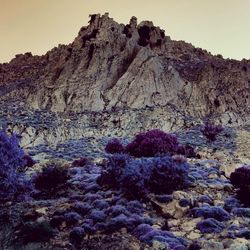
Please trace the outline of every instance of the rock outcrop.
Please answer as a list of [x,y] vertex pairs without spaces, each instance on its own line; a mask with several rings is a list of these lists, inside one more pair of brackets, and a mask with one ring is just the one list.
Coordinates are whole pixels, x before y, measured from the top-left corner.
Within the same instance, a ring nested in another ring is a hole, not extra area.
[[190,44],[180,41],[172,41],[159,27],[155,27],[152,22],[146,21],[137,24],[137,19],[132,17],[129,24],[125,25],[116,22],[106,14],[90,15],[89,26],[81,28],[78,35],[70,45],[60,45],[42,56],[33,56],[29,53],[17,56],[8,64],[0,64],[0,100],[20,99],[29,107],[37,109],[44,109],[59,112],[101,111],[119,109],[141,109],[147,107],[165,107],[169,105],[182,112],[193,117],[202,117],[213,114],[218,116],[228,114],[229,117],[242,114],[246,115],[250,110],[250,60],[244,60],[240,61],[224,59],[220,56],[214,56],[204,50],[194,47]]

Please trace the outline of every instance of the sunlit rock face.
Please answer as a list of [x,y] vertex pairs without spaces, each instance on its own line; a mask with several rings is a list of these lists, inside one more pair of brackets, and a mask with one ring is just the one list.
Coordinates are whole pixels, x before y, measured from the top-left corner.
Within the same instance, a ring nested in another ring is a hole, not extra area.
[[137,20],[134,16],[127,25],[119,24],[107,15],[90,15],[89,25],[80,29],[78,35],[70,45],[60,45],[43,56],[33,56],[29,53],[17,56],[8,64],[0,64],[0,91],[2,100],[17,99],[23,99],[27,106],[38,109],[45,109],[58,112],[81,111],[96,111],[111,110],[115,108],[127,108],[164,107],[171,104],[177,109],[191,116],[202,117],[209,114],[236,114],[248,112],[250,105],[249,91],[250,87],[250,62],[246,60],[239,61],[233,60],[226,60],[219,56],[213,56],[205,50],[196,48],[189,44],[182,41],[173,41],[158,27],[154,26],[152,22],[146,21],[137,24]]

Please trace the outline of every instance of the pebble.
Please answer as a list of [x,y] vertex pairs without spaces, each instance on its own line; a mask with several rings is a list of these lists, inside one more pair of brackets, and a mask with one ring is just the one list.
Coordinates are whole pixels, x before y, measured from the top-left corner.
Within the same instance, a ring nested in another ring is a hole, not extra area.
[[180,227],[183,231],[188,232],[193,231],[197,224],[198,223],[203,219],[201,218],[196,218],[194,219],[193,219],[183,223],[183,225],[182,223]]
[[201,234],[200,233],[192,232],[191,233],[187,235],[187,238],[191,240],[196,240],[200,238],[201,236]]

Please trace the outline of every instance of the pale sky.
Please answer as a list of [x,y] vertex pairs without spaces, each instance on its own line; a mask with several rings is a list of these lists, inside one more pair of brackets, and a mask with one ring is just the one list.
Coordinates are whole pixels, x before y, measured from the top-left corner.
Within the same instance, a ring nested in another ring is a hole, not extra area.
[[166,31],[166,35],[170,36],[174,40],[184,40],[191,43],[196,47],[200,47],[209,51],[214,54],[221,54],[226,58],[242,59],[243,58],[250,59],[250,0],[155,0],[151,1],[145,0],[129,0],[125,1],[107,0],[0,0],[0,62],[7,62],[17,54],[21,53],[30,52],[40,55],[45,53],[59,44],[67,44],[73,41],[82,26],[86,26],[89,19],[89,14],[109,12],[111,17],[120,23],[128,23],[131,16],[136,16],[139,22],[143,20],[149,20]]

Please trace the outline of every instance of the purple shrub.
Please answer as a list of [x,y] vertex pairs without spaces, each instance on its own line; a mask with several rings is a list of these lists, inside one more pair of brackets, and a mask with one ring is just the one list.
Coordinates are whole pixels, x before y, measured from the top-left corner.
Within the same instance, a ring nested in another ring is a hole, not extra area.
[[34,184],[36,189],[40,190],[41,191],[52,193],[58,189],[61,186],[65,184],[69,178],[68,172],[67,169],[64,168],[60,166],[55,165],[51,165],[51,166],[44,167],[42,170],[42,172],[38,173],[33,179]]
[[176,237],[170,232],[152,228],[152,227],[146,224],[142,224],[138,226],[133,230],[132,234],[140,240],[150,245],[152,245],[153,240],[156,240],[166,244],[166,247],[172,249],[186,249],[186,245],[187,245],[186,241],[181,238],[177,237]]
[[96,228],[94,226],[89,224],[90,223],[83,223],[82,226],[84,229],[86,233],[90,234],[95,232],[96,230]]
[[202,195],[198,198],[198,202],[202,203],[206,203],[210,205],[213,205],[214,203],[211,197],[207,195]]
[[105,169],[102,173],[100,177],[97,179],[97,183],[100,185],[107,185],[110,187],[118,187],[121,180],[121,177],[124,171],[126,165],[132,160],[131,157],[126,154],[115,154],[110,157],[108,157],[108,161],[105,167]]
[[179,200],[179,205],[182,207],[186,207],[191,205],[191,204],[190,200],[186,198],[183,198]]
[[153,157],[160,154],[175,154],[178,150],[179,144],[176,136],[171,134],[166,133],[158,129],[157,129],[152,130],[147,132],[143,132],[136,135],[133,141],[126,146],[126,150],[131,156],[140,157]]
[[245,217],[250,218],[250,208],[234,208],[232,211],[233,214],[240,217]]
[[4,201],[16,199],[23,199],[25,196],[25,192],[31,189],[30,181],[27,181],[26,176],[18,170],[21,169],[25,166],[24,155],[24,151],[20,148],[19,144],[19,140],[16,135],[8,136],[4,131],[0,131],[0,201]]
[[250,177],[250,165],[246,165],[248,166],[243,166],[239,168],[238,168],[231,174],[230,179],[233,185],[238,188],[244,188],[250,186],[250,181],[249,183]]
[[155,193],[162,194],[170,194],[174,191],[177,190],[181,190],[187,188],[189,184],[188,178],[188,174],[189,166],[187,163],[175,163],[171,157],[163,157],[161,158],[153,158],[151,162],[152,166],[151,165],[152,172],[148,184],[150,188],[150,191]]
[[240,201],[244,204],[248,206],[250,205],[250,165],[246,165],[248,166],[243,166],[239,168],[238,168],[231,174],[230,179],[231,183],[238,189],[237,194],[238,197]]
[[244,238],[250,240],[250,230],[248,229],[242,229],[244,230],[240,230],[237,234],[237,237],[240,238]]
[[155,222],[155,220],[149,217],[142,216],[136,215],[138,214],[134,214],[130,217],[137,220],[138,224],[146,224],[153,225]]
[[197,224],[196,228],[202,232],[200,233],[219,233],[224,230],[225,227],[223,223],[216,220],[217,219],[211,218],[209,218],[202,221]]
[[73,244],[78,245],[79,245],[84,238],[85,234],[85,232],[84,228],[80,227],[76,227],[72,229],[72,232],[71,230],[69,237],[70,235],[70,240]]
[[113,203],[114,204],[118,205],[127,206],[125,205],[129,202],[128,201],[127,199],[122,197],[116,196],[115,199],[112,199]]
[[171,195],[156,195],[155,198],[158,202],[164,203],[168,203],[172,201],[173,200],[173,196]]
[[133,232],[133,235],[138,238],[142,237],[142,236],[147,234],[152,231],[153,231],[153,229],[150,225],[146,224],[141,224],[137,226]]
[[174,162],[172,158],[168,156],[164,157],[144,158],[132,159],[125,155],[115,155],[110,158],[105,170],[97,182],[101,185],[106,185],[122,189],[126,195],[127,195],[131,198],[143,198],[150,192],[158,194],[168,194],[176,190],[184,189],[189,186],[188,175],[189,166],[186,162],[181,164]]
[[240,207],[240,203],[236,198],[230,197],[226,199],[225,198],[224,205],[224,209],[229,212],[230,212],[235,208],[236,208]]
[[82,218],[78,213],[74,212],[69,212],[64,214],[64,219],[68,226],[69,225],[76,225]]
[[128,218],[126,215],[122,214],[119,215],[115,217],[111,218],[110,222],[107,224],[107,228],[109,232],[113,232],[119,230],[119,229],[127,227],[129,223]]
[[78,202],[74,203],[72,208],[78,213],[84,216],[85,215],[92,209],[92,206],[87,203],[83,202]]
[[121,176],[119,184],[122,189],[129,197],[134,198],[138,198],[146,196],[149,192],[149,186],[146,184],[149,180],[152,173],[150,172],[152,171],[150,163],[150,159],[145,158],[141,158],[141,159],[131,161],[130,163],[126,165],[124,171]]
[[144,210],[143,205],[137,200],[132,200],[134,201],[129,201],[126,206],[127,210],[131,213],[137,213],[139,214],[143,212]]
[[84,198],[84,202],[91,203],[92,203],[97,200],[101,200],[102,198],[102,196],[98,194],[92,193],[87,193]]
[[202,206],[204,207],[195,208],[191,209],[190,212],[191,215],[196,218],[199,217],[204,217],[205,219],[209,218],[213,218],[219,221],[226,221],[230,219],[230,214],[226,211],[223,208],[214,206],[215,207],[206,206]]
[[108,202],[104,200],[97,200],[95,201],[94,201],[92,205],[94,205],[92,206],[98,209],[102,209],[101,210],[109,207],[110,206]]
[[129,213],[125,207],[121,205],[115,205],[107,209],[107,214],[113,217],[117,216],[121,214],[129,214]]
[[91,219],[84,219],[83,221],[83,225],[84,224],[91,226],[94,226],[94,221]]
[[105,148],[105,152],[108,153],[112,154],[117,153],[123,153],[125,150],[123,145],[120,141],[120,140],[116,138],[113,138],[109,140]]
[[204,125],[201,129],[202,134],[206,137],[209,142],[215,141],[217,136],[217,135],[223,131],[223,127],[220,125],[215,125],[212,123],[208,121],[206,121]]
[[106,231],[108,228],[107,223],[103,222],[99,222],[95,224],[95,229],[98,231]]
[[94,209],[90,212],[89,217],[89,218],[96,222],[101,222],[105,221],[106,217],[107,217],[105,213],[101,210]]

